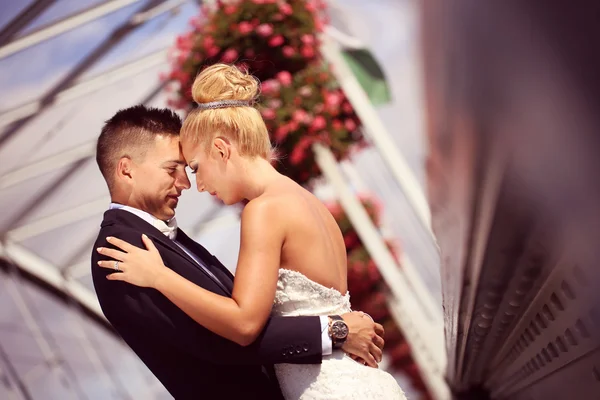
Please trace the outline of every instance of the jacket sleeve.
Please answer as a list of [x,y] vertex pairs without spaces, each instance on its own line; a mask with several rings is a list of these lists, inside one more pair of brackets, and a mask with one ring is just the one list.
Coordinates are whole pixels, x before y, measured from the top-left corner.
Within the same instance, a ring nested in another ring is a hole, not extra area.
[[[96,290],[104,314],[117,331],[131,340],[132,335],[143,335],[147,340],[150,335],[154,340],[165,341],[183,351],[192,353],[201,360],[205,360],[218,364],[268,364],[285,363],[308,364],[320,363],[322,358],[321,331],[320,320],[317,316],[295,317],[273,317],[268,320],[262,332],[254,343],[248,346],[241,346],[217,335],[199,325],[155,289],[141,288],[121,281],[110,281],[104,278],[113,271],[98,267],[97,262],[102,256],[93,250],[92,268]],[[102,234],[95,246],[111,247],[105,240],[105,236],[114,236],[142,248],[141,235],[135,231],[103,229]]]

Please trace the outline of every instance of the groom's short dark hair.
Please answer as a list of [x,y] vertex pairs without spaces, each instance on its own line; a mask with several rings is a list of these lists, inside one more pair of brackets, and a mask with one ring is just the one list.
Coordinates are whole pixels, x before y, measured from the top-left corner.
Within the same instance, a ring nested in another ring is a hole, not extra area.
[[132,157],[137,156],[143,157],[149,145],[153,143],[156,135],[166,135],[179,136],[182,124],[181,118],[173,110],[147,107],[143,105],[137,105],[132,107],[120,110],[104,124],[97,142],[96,160],[100,170],[106,181],[110,190],[112,190],[114,170],[120,158],[124,156]]

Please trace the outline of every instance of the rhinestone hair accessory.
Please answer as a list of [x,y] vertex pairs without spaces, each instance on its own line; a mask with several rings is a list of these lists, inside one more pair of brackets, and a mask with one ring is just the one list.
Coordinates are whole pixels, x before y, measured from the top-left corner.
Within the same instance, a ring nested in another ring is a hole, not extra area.
[[230,99],[232,100],[222,100],[204,103],[197,103],[197,108],[201,110],[216,109],[233,107],[237,107],[252,106],[254,102],[251,100],[236,100]]

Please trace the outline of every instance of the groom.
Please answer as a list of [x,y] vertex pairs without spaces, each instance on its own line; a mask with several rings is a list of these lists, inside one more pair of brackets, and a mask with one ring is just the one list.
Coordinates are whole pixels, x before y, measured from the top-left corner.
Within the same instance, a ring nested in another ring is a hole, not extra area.
[[374,367],[381,358],[383,328],[360,313],[354,312],[340,316],[349,330],[346,336],[344,329],[330,329],[333,323],[338,328],[340,323],[335,317],[271,317],[257,341],[244,348],[211,332],[195,322],[157,291],[106,279],[112,271],[96,266],[101,256],[94,250],[99,247],[110,247],[105,238],[111,235],[143,248],[141,237],[143,233],[152,239],[167,266],[195,284],[224,296],[231,296],[233,276],[214,256],[176,227],[173,216],[182,191],[190,188],[179,144],[180,118],[170,110],[135,106],[118,112],[105,123],[97,144],[97,162],[110,190],[112,202],[105,214],[92,254],[92,272],[95,289],[104,314],[116,330],[176,399],[282,399],[273,368],[274,363],[316,364],[335,347],[364,359]]

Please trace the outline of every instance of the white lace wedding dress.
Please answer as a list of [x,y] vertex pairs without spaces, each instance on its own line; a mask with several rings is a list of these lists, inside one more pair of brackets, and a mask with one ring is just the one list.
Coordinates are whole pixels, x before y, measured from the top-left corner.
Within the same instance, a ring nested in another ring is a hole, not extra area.
[[[322,364],[299,365],[293,364],[276,364],[275,369],[281,389],[286,400],[326,400],[338,399],[343,400],[406,400],[405,395],[393,377],[382,370],[364,366],[338,350],[334,350],[332,355],[323,357]],[[351,311],[349,294],[343,295],[338,291],[316,283],[297,271],[280,269],[273,311],[275,315],[289,316],[312,315],[339,315]]]

